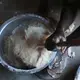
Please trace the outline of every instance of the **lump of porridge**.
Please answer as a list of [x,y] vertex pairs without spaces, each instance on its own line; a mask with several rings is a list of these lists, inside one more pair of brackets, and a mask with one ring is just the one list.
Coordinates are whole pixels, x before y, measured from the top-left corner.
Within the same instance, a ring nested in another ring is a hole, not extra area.
[[42,25],[40,26],[41,23],[38,23],[36,26],[36,23],[31,23],[33,24],[29,24],[27,28],[23,27],[19,27],[14,30],[13,29],[12,35],[9,36],[5,41],[5,49],[7,58],[11,65],[15,65],[15,67],[23,67],[24,65],[26,66],[35,67],[39,67],[43,65],[47,64],[47,63],[49,60],[52,53],[52,51],[48,51],[44,46],[45,41],[47,37],[51,34],[50,30],[46,27]]

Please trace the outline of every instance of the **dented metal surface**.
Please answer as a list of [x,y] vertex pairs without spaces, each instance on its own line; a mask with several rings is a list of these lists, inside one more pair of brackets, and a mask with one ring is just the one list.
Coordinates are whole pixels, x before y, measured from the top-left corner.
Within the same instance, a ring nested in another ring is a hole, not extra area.
[[80,10],[78,10],[75,18],[73,22],[69,27],[64,33],[66,37],[68,36],[76,30],[80,25]]
[[74,80],[80,80],[80,65],[78,69]]

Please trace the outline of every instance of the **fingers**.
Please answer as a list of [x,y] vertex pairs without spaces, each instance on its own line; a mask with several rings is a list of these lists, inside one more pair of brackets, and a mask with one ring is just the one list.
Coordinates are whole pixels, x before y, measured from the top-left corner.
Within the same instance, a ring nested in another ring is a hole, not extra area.
[[66,37],[64,35],[60,34],[56,34],[53,38],[53,40],[55,43],[59,43],[60,41],[65,42],[66,41]]

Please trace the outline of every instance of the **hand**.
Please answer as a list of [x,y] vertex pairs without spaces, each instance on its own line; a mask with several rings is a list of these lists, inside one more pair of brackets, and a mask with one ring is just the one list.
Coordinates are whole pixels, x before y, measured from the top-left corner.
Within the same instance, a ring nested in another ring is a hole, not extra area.
[[55,31],[52,41],[54,41],[56,43],[62,42],[66,41],[66,38],[63,31],[57,31],[56,33]]
[[56,48],[56,43],[59,43],[61,41],[66,41],[66,37],[65,39],[64,34],[63,32],[59,30],[58,32],[58,30],[56,31],[51,35],[48,37],[45,43],[45,47],[49,50],[54,50],[52,49]]

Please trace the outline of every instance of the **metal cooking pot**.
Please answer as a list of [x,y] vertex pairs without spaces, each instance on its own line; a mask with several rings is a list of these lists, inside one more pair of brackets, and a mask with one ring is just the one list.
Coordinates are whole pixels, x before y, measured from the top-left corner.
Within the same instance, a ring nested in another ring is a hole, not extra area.
[[15,28],[22,23],[22,22],[27,21],[31,19],[35,20],[39,20],[43,22],[44,24],[48,25],[49,23],[47,20],[40,16],[32,14],[27,14],[23,15],[19,15],[12,18],[8,20],[3,24],[2,25],[0,31],[0,63],[5,67],[11,71],[16,72],[23,72],[30,73],[30,74],[38,72],[45,68],[52,62],[56,55],[57,54],[53,52],[53,53],[48,63],[43,66],[42,66],[39,68],[27,69],[29,70],[25,69],[27,70],[24,69],[21,69],[15,68],[9,65],[4,59],[3,54],[4,56],[3,47],[3,40],[5,36],[10,35]]

